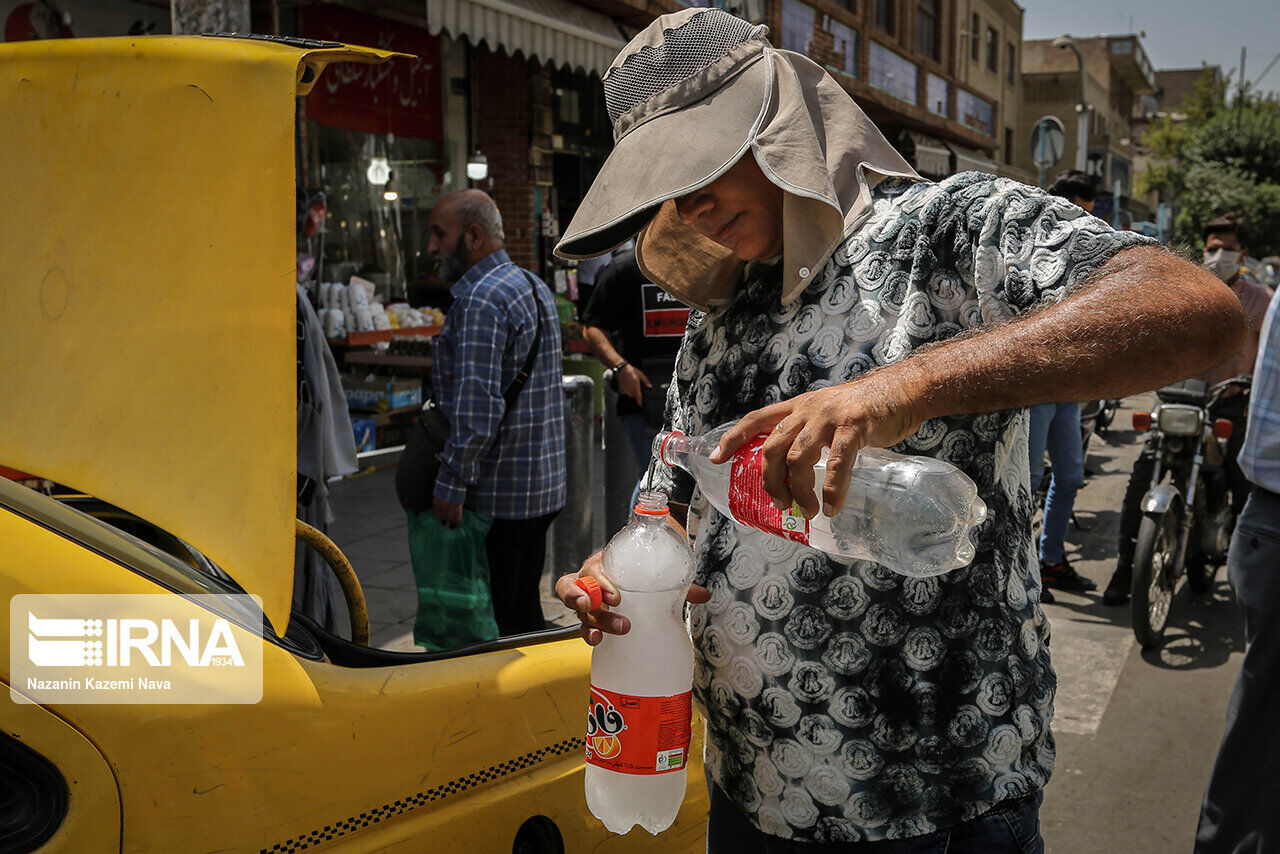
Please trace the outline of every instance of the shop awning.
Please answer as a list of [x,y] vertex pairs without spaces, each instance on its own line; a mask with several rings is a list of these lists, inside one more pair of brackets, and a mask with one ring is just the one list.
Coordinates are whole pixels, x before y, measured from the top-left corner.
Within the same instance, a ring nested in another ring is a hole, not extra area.
[[951,152],[942,142],[924,134],[914,132],[910,134],[915,147],[915,165],[917,170],[922,176],[939,179],[949,176],[951,172],[950,168]]
[[955,169],[956,174],[968,171],[976,171],[993,174],[997,172],[999,166],[982,152],[955,145],[950,145],[950,149],[954,152],[956,160]]
[[445,30],[455,38],[464,37],[476,44],[484,41],[492,51],[502,49],[509,53],[517,52],[540,61],[603,75],[616,55],[626,43],[626,39],[614,20],[604,14],[575,5],[564,0],[426,0],[428,27],[433,35]]

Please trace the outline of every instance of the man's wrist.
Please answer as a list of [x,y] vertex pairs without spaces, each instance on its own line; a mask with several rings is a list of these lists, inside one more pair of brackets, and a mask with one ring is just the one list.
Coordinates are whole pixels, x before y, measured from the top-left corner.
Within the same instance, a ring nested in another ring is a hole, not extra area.
[[615,373],[615,374],[630,364],[629,361],[624,359],[616,364],[609,369]]

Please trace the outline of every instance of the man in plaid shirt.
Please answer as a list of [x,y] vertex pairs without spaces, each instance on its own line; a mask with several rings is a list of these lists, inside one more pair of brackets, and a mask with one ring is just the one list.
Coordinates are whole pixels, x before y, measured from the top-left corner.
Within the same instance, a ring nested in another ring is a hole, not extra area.
[[[544,563],[547,529],[565,503],[566,481],[563,393],[561,389],[561,341],[554,299],[546,285],[514,264],[504,250],[502,219],[492,199],[480,190],[466,190],[446,196],[432,209],[429,250],[440,258],[440,274],[455,300],[433,345],[433,393],[452,427],[434,486],[433,511],[445,526],[460,526],[463,508],[494,517],[486,541],[495,619],[503,636],[545,628],[538,587]],[[509,411],[503,398],[531,350],[539,321],[542,327],[536,359],[526,384]]]

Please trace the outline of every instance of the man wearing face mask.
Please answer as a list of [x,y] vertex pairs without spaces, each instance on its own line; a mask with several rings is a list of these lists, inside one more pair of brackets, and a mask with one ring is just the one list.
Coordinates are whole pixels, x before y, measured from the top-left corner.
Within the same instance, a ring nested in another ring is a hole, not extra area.
[[[690,624],[695,655],[693,696],[707,718],[705,766],[712,785],[706,851],[740,854],[804,850],[996,854],[1044,851],[1038,825],[1040,794],[1053,765],[1052,700],[1055,685],[1031,529],[1026,406],[1059,400],[1119,396],[1203,369],[1236,350],[1245,325],[1239,303],[1215,277],[1130,232],[1118,232],[1064,200],[1006,179],[970,172],[934,184],[917,175],[831,75],[803,55],[772,47],[765,29],[713,8],[692,8],[660,17],[626,46],[601,80],[616,145],[555,249],[564,258],[599,256],[635,235],[638,264],[649,280],[691,308],[667,399],[667,424],[694,437],[734,420],[710,460],[738,468],[738,484],[753,492],[743,509],[770,530],[793,503],[805,520],[842,511],[858,451],[881,446],[951,462],[971,477],[989,510],[968,567],[934,578],[907,578],[871,561],[838,559],[787,538],[737,524],[708,504],[677,471],[655,462],[655,483],[670,494],[673,514],[699,520]],[[579,616],[587,643],[630,631],[631,595],[612,586],[596,553],[578,571],[602,587],[601,600],[586,596],[568,574],[557,582],[557,596]],[[815,482],[815,465],[828,449],[826,482]]]
[[[1268,290],[1249,274],[1242,262],[1248,253],[1246,221],[1239,213],[1229,212],[1210,220],[1204,228],[1203,265],[1229,286],[1243,306],[1249,327],[1243,345],[1226,361],[1196,377],[1210,386],[1231,378],[1252,373],[1259,346],[1259,335],[1270,297]],[[1155,461],[1152,448],[1147,447],[1135,463],[1126,492],[1120,520],[1117,566],[1104,592],[1104,604],[1123,605],[1129,601],[1133,558],[1141,515],[1139,503],[1150,486]],[[1236,460],[1245,435],[1247,399],[1238,389],[1229,389],[1213,410],[1213,417],[1230,419],[1235,426],[1226,448],[1226,474],[1235,511],[1239,514],[1248,495],[1249,485]]]

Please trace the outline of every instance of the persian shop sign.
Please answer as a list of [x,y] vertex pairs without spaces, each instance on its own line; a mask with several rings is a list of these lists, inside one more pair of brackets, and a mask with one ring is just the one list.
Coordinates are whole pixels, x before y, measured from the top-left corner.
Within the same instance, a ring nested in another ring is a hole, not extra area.
[[373,133],[438,140],[442,138],[441,41],[426,30],[333,6],[308,6],[299,10],[305,37],[411,54],[414,58],[396,58],[377,65],[339,61],[327,67],[306,100],[307,117],[327,126]]

